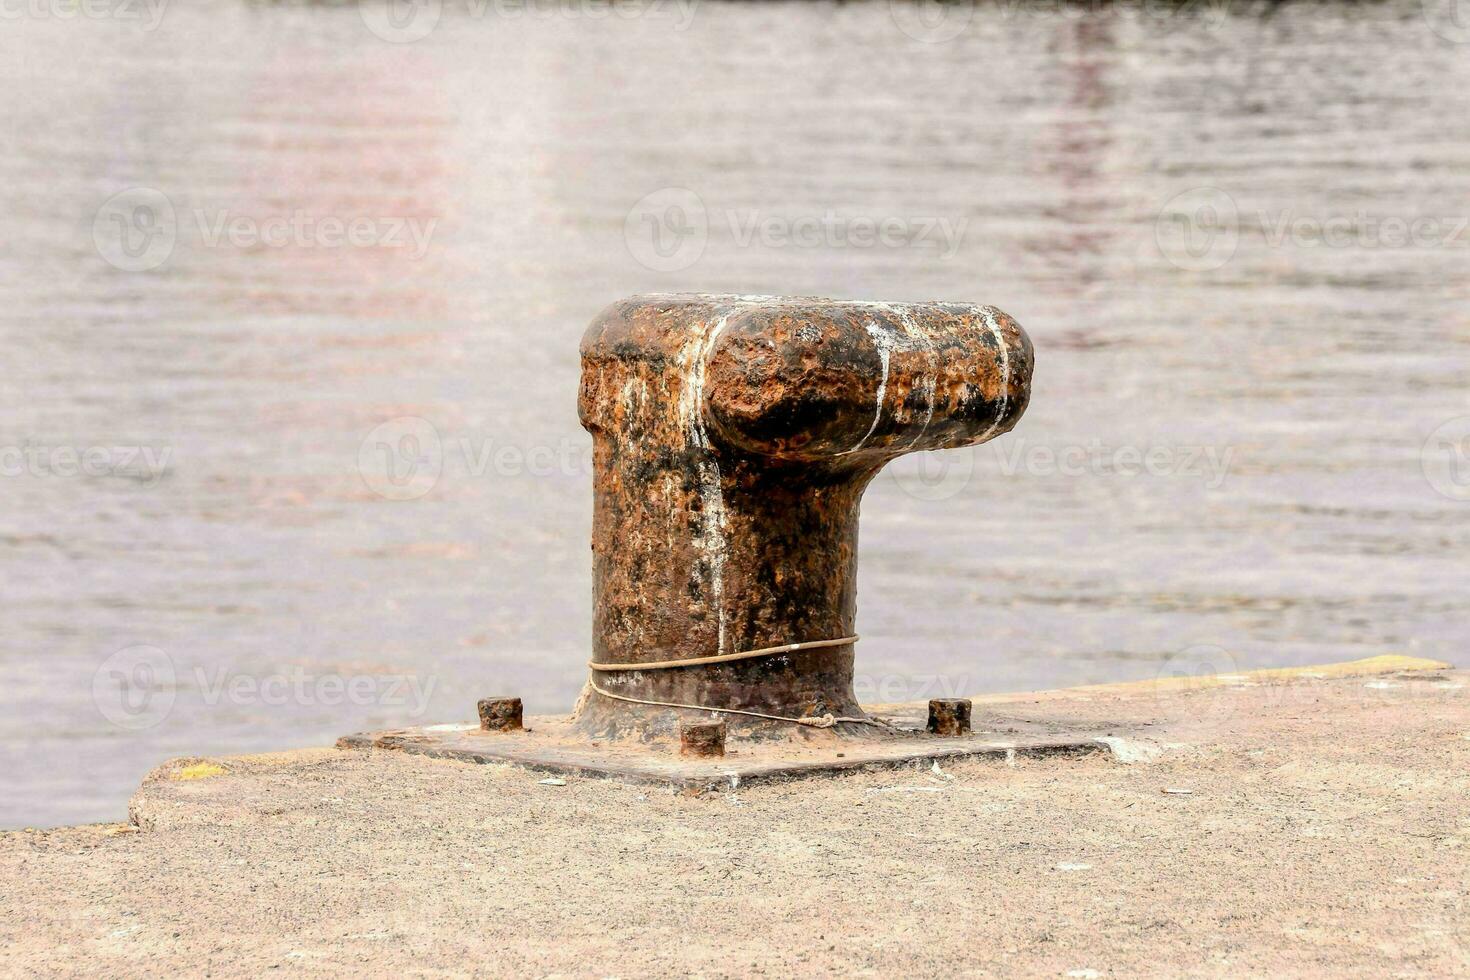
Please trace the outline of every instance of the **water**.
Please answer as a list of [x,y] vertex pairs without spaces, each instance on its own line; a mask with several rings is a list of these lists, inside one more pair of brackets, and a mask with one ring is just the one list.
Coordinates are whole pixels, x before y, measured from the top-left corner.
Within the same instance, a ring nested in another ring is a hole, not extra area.
[[1435,4],[1192,6],[1180,14],[1013,3],[946,9],[851,3],[646,5],[595,18],[596,8],[449,7],[422,40],[386,43],[424,24],[369,8],[208,2],[64,19],[36,0],[0,32],[4,310],[0,310],[1,609],[0,826],[118,819],[141,775],[167,757],[323,744],[351,730],[470,717],[475,696],[512,691],[535,713],[569,708],[584,675],[590,626],[588,440],[575,419],[578,336],[600,307],[629,292],[695,290],[993,302],[1027,326],[1039,350],[1033,406],[1014,434],[976,451],[895,466],[867,495],[861,554],[859,692],[869,700],[1060,686],[1186,671],[1327,662],[1395,652],[1464,661],[1470,470],[1464,455],[1470,360],[1470,49]]

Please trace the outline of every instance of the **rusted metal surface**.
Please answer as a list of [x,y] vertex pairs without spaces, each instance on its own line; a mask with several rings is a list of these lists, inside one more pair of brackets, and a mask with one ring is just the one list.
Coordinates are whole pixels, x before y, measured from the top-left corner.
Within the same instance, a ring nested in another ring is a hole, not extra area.
[[723,757],[725,753],[725,744],[727,727],[725,721],[686,722],[680,725],[680,754],[685,756],[702,757]]
[[[648,294],[613,304],[596,319],[583,339],[579,415],[594,440],[594,661],[631,664],[722,655],[787,643],[845,637],[855,632],[857,515],[863,491],[885,463],[908,452],[976,445],[1010,430],[1027,406],[1033,362],[1032,344],[1015,321],[993,308],[961,304],[856,303],[804,298]],[[624,697],[754,711],[781,716],[864,716],[852,693],[853,647],[846,645],[730,663],[594,674],[596,686]],[[576,711],[576,727],[586,735],[648,737],[673,734],[681,716],[697,718],[699,713],[609,699],[589,689]],[[778,721],[726,715],[732,736],[813,738],[810,730]],[[875,728],[843,723],[830,730],[844,737],[873,737]]]
[[516,697],[492,697],[483,699],[478,702],[478,711],[481,729],[485,731],[500,731],[505,732],[522,730],[523,707],[521,699]]
[[972,701],[965,699],[930,699],[928,706],[927,730],[933,734],[951,737],[971,734]]

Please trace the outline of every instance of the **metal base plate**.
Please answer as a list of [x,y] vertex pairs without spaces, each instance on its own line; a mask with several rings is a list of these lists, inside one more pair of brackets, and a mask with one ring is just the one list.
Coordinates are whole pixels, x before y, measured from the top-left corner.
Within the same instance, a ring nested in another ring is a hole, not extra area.
[[572,729],[567,718],[548,717],[528,718],[525,730],[508,733],[483,731],[475,724],[449,724],[348,735],[338,741],[339,748],[386,749],[475,763],[508,763],[543,772],[616,779],[629,782],[698,790],[732,788],[764,780],[804,777],[854,769],[896,768],[954,757],[1077,754],[1101,750],[1105,730],[1083,731],[1052,724],[1009,719],[993,730],[984,730],[984,718],[976,718],[976,730],[969,736],[939,737],[922,731],[923,718],[886,716],[901,732],[881,739],[841,738],[826,730],[800,729],[784,740],[729,739],[724,757],[709,759],[681,757],[677,741],[590,740]]

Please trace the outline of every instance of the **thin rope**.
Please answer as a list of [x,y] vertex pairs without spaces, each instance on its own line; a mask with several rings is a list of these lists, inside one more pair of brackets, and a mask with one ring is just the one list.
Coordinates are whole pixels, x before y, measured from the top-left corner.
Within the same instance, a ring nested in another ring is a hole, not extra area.
[[860,638],[855,635],[823,640],[799,642],[729,654],[678,660],[671,660],[643,663],[605,663],[589,662],[588,666],[595,671],[611,672],[619,671],[654,670],[730,662],[813,649],[844,645],[857,642]]
[[839,723],[865,724],[888,728],[893,727],[878,719],[841,716],[835,717],[830,713],[819,716],[797,717],[781,716],[740,709],[719,708],[701,705],[656,701],[631,697],[605,691],[589,680],[589,687],[602,696],[626,702],[655,706],[740,715],[779,721],[815,728],[830,728]]

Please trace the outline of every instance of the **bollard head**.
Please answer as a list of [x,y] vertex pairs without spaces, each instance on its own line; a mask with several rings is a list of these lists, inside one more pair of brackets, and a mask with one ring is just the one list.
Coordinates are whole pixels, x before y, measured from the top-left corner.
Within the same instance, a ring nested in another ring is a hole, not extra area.
[[759,306],[729,317],[708,355],[703,409],[717,443],[780,460],[878,465],[903,453],[975,445],[1011,429],[1027,406],[1032,355],[1021,329],[1006,315],[988,307],[940,304],[800,304]]
[[673,439],[734,453],[745,452],[778,460],[876,466],[903,453],[980,444],[1013,428],[1028,404],[1033,361],[1032,344],[1016,322],[995,308],[970,304],[843,302],[802,298],[691,296],[642,296],[613,305],[596,320],[583,339],[584,376],[579,408],[583,425],[595,433],[629,420],[632,392],[603,383],[632,377],[619,368],[636,363],[656,366],[661,384],[640,376],[638,394],[647,397],[667,396]]
[[[604,310],[583,338],[579,416],[594,438],[594,664],[623,665],[715,657],[761,648],[844,638],[855,633],[857,514],[863,490],[886,462],[907,452],[976,445],[1012,429],[1028,403],[1033,362],[1032,345],[1015,321],[992,307],[951,303],[880,303],[768,297],[652,295],[629,298]],[[679,716],[673,704],[752,711],[784,718],[863,715],[851,692],[853,649],[850,643],[750,660],[685,667],[598,672],[577,717],[584,732],[612,736],[673,732]],[[729,715],[731,728],[772,737],[819,737],[789,722]],[[859,729],[841,722],[823,736],[855,737]]]

